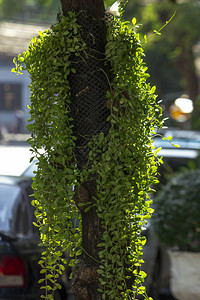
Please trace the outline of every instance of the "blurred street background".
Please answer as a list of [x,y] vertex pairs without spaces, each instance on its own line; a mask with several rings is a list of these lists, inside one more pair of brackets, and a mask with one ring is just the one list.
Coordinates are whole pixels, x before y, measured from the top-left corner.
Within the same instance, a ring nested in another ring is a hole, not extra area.
[[[200,0],[129,0],[124,13],[124,20],[129,20],[131,25],[132,18],[136,17],[138,26],[134,28],[140,35],[140,40],[145,53],[144,60],[147,65],[150,76],[147,80],[152,86],[156,86],[157,99],[162,107],[164,119],[166,118],[165,125],[169,128],[168,135],[174,135],[175,140],[187,143],[182,147],[189,150],[186,156],[174,151],[171,156],[171,149],[164,149],[167,158],[170,162],[170,177],[174,170],[175,162],[184,167],[190,158],[195,159],[199,158],[200,139],[200,95]],[[24,171],[29,167],[30,151],[26,141],[30,134],[26,127],[28,123],[29,115],[30,80],[26,71],[23,75],[17,75],[10,70],[15,67],[12,59],[27,50],[30,40],[41,31],[45,30],[57,22],[57,17],[61,9],[59,0],[0,0],[0,151],[6,151],[7,159],[2,155],[0,159],[0,175],[9,175],[10,169],[14,166],[18,172],[20,167]],[[155,273],[151,274],[155,280],[155,292],[161,287],[157,285],[160,280],[160,262],[155,257]],[[119,1],[105,0],[107,10],[117,9]],[[155,294],[155,300],[173,300],[174,298],[168,292],[161,295]],[[70,291],[66,300],[73,300]],[[15,150],[11,147],[18,147],[19,152]],[[159,139],[157,146],[162,146]],[[5,147],[12,148],[11,152]],[[149,244],[146,249],[150,251]],[[173,157],[173,163],[169,160]]]

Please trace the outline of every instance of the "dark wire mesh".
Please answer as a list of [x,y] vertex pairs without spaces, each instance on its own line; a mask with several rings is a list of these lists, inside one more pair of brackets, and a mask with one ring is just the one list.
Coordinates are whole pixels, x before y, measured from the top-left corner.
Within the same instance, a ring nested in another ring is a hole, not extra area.
[[83,166],[88,160],[88,155],[89,151],[88,144],[92,137],[102,132],[107,135],[110,125],[107,118],[110,112],[106,105],[106,93],[109,89],[110,71],[110,67],[105,62],[106,25],[104,21],[98,21],[94,19],[85,12],[78,13],[78,24],[80,24],[82,28],[82,37],[87,45],[87,53],[81,53],[82,57],[73,55],[72,60],[72,66],[76,69],[76,73],[69,76],[69,80],[71,91],[71,115],[74,121],[74,129],[73,127],[74,135],[77,137],[75,153],[79,167]]

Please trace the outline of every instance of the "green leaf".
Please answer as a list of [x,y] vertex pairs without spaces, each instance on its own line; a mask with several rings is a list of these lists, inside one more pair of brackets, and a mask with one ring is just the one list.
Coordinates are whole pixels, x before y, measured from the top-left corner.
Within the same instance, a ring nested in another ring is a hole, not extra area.
[[134,27],[135,26],[137,21],[135,17],[132,19],[132,23]]
[[102,131],[99,135],[99,142],[102,143],[104,139],[104,133]]
[[172,137],[170,135],[169,137],[168,135],[167,140],[172,141]]
[[89,210],[91,209],[91,206],[90,206],[84,209],[85,214],[86,213],[90,211]]
[[78,256],[82,254],[82,249],[80,249],[76,252],[76,256]]
[[44,282],[45,280],[46,279],[41,279],[37,282],[40,284]]
[[156,86],[154,86],[151,88],[151,92],[152,94],[155,93],[156,89]]
[[54,277],[53,276],[52,274],[47,274],[46,277],[46,279],[50,279]]
[[176,144],[174,144],[172,145],[178,148],[180,148],[180,145]]
[[154,29],[154,33],[158,34],[156,35],[161,35],[161,33],[159,31],[155,30]]

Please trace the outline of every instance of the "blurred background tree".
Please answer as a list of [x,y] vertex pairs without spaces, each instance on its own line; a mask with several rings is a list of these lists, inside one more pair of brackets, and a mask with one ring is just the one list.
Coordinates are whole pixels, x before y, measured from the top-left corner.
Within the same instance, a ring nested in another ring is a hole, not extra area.
[[60,9],[60,1],[54,0],[20,0],[22,1],[14,0],[0,0],[0,20],[12,20],[31,23],[43,23],[52,24],[56,22],[56,16]]
[[[20,0],[22,1],[14,0],[0,0],[0,21],[12,19],[12,20],[28,22],[35,23],[43,23],[52,24],[56,22],[57,13],[61,12],[61,7],[60,0]],[[107,7],[113,4],[115,0],[105,0],[105,6]]]
[[[138,30],[142,39],[145,34],[149,38],[154,34],[154,30],[158,30],[176,13],[170,24],[163,29],[160,36],[156,36],[143,46],[145,50],[147,67],[149,67],[150,79],[152,85],[156,85],[157,89],[158,99],[163,99],[164,112],[166,109],[166,115],[170,115],[170,110],[173,122],[168,124],[178,126],[184,124],[188,127],[191,123],[194,128],[200,128],[199,116],[200,116],[198,103],[200,66],[200,17],[200,0],[129,0],[126,6],[124,18],[131,20],[135,16],[138,22],[142,24]],[[7,19],[11,19],[17,21],[41,24],[55,24],[57,15],[61,9],[59,0],[20,0],[0,0],[0,21]],[[193,122],[190,122],[191,112],[184,113],[181,108],[174,105],[174,101],[183,95],[192,100],[194,105],[193,116]],[[105,6],[109,8],[115,1],[113,0],[105,0]]]
[[175,12],[175,16],[168,26],[163,29],[160,36],[153,39],[147,43],[145,47],[146,61],[149,68],[150,78],[152,84],[157,86],[157,92],[160,99],[163,99],[163,103],[168,115],[171,111],[171,118],[175,120],[169,124],[176,126],[181,123],[188,127],[191,114],[182,110],[174,104],[174,100],[180,97],[192,99],[194,108],[193,113],[195,121],[192,124],[194,128],[199,128],[197,116],[199,116],[198,98],[199,92],[199,68],[200,46],[200,17],[200,4],[199,0],[145,0],[142,1],[134,0],[127,3],[126,16],[130,20],[134,16],[143,24],[140,28],[141,36],[147,34],[147,39],[153,35],[155,30],[159,30],[172,16]]

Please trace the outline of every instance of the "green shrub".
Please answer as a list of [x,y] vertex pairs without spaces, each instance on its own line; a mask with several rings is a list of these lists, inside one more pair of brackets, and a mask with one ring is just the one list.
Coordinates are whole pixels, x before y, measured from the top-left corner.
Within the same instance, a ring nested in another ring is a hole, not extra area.
[[153,218],[152,218],[156,233],[160,241],[170,247],[176,246],[179,250],[186,251],[193,251],[195,252],[200,251],[200,168],[192,171],[191,170],[173,177],[164,187],[155,199],[155,212]]

